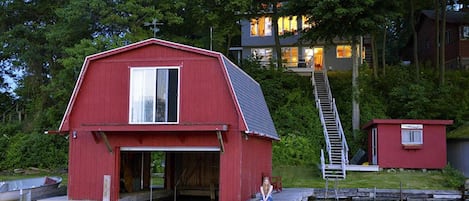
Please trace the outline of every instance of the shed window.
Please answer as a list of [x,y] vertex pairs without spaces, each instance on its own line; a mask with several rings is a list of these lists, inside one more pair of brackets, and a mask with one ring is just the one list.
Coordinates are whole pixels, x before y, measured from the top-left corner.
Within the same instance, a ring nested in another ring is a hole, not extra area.
[[423,125],[419,124],[402,124],[401,127],[401,136],[402,136],[401,140],[403,145],[419,145],[423,144],[423,133],[422,128],[423,130]]
[[179,80],[179,71],[177,67],[168,67],[162,68],[160,67],[156,68],[131,68],[130,79],[129,123],[178,123],[178,102]]

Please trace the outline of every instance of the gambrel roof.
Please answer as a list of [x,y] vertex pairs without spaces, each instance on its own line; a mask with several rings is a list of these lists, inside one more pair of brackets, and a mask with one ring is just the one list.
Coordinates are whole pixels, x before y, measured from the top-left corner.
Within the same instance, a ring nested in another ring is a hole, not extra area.
[[86,57],[72,95],[61,123],[59,130],[61,132],[70,131],[68,119],[73,108],[74,102],[86,74],[87,69],[91,61],[139,48],[150,45],[157,45],[184,51],[200,54],[205,56],[217,58],[224,73],[224,76],[236,107],[245,129],[242,131],[247,134],[256,135],[278,140],[279,138],[263,95],[261,87],[258,83],[222,54],[218,52],[211,51],[203,49],[153,38],[139,42]]

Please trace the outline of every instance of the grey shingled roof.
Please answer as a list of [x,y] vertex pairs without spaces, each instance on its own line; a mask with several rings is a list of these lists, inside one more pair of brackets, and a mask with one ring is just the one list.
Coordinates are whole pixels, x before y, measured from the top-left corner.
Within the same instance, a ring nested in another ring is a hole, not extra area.
[[279,138],[269,111],[260,85],[247,74],[225,57],[222,56],[224,65],[226,69],[229,78],[244,120],[246,124],[247,129],[246,133],[263,136],[275,139],[279,139]]
[[[447,23],[464,24],[465,24],[469,23],[469,15],[467,12],[459,11],[447,11],[446,15],[446,19]],[[424,10],[423,9],[422,14],[433,20],[435,19],[435,11],[433,10]]]

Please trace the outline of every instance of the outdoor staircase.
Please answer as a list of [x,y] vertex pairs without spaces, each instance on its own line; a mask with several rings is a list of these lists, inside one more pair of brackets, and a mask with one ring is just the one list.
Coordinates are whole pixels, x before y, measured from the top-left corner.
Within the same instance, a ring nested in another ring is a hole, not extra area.
[[312,77],[312,81],[316,103],[323,128],[323,131],[326,143],[326,154],[321,149],[321,167],[323,178],[327,181],[331,180],[334,181],[346,179],[346,167],[349,163],[348,158],[348,147],[345,136],[343,131],[338,112],[336,107],[335,100],[332,96],[327,76],[327,72],[323,70],[324,71],[314,71]]

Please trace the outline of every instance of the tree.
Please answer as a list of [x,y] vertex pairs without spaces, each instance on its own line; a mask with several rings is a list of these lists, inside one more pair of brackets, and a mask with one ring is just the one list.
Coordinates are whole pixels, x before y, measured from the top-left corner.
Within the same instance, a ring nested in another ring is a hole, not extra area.
[[376,0],[292,0],[287,5],[290,12],[306,16],[308,17],[308,21],[313,24],[312,28],[303,31],[302,39],[310,42],[325,41],[331,44],[336,39],[343,39],[351,42],[353,47],[352,55],[354,56],[352,81],[353,91],[353,117],[352,124],[354,130],[359,130],[359,107],[358,100],[359,94],[357,78],[358,80],[358,52],[356,46],[360,37],[379,29],[378,25],[385,20],[388,13],[392,11],[387,11],[388,8],[381,6],[390,3],[394,1]]

